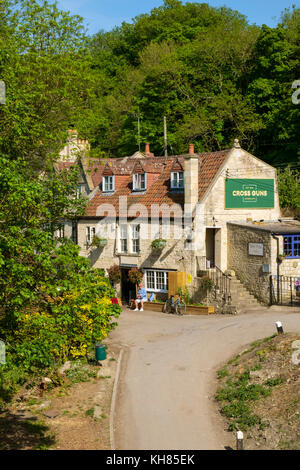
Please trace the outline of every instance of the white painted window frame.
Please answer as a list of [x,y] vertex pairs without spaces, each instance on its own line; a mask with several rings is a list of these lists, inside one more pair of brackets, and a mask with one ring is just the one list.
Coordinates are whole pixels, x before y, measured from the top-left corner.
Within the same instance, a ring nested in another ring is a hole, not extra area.
[[[141,225],[139,224],[132,224],[131,227],[131,253],[136,254],[140,254],[141,247],[140,245],[140,241]],[[138,246],[139,244],[139,250],[137,251],[134,250],[134,240],[138,240],[139,241]],[[136,227],[139,227],[139,230],[137,231],[136,232]]]
[[115,187],[115,180],[114,175],[108,175],[102,177],[102,192],[113,192]]
[[[134,173],[133,176],[133,190],[136,191],[141,191],[146,190],[147,184],[147,177],[146,173]],[[142,187],[142,175],[144,178],[144,184]]]
[[[171,189],[184,189],[184,172],[182,171],[179,171],[175,172],[171,172]],[[180,186],[180,174],[182,174],[182,186]],[[176,178],[175,176],[176,174]]]
[[[163,273],[164,275],[164,285],[168,287],[168,271],[159,270],[151,269],[146,269],[145,272],[145,287],[147,291],[147,292],[162,293],[168,293],[168,288],[166,289],[159,289],[157,286],[157,273]],[[148,272],[153,272],[154,274],[154,288],[148,287]]]
[[86,244],[89,245],[91,244],[96,233],[96,227],[94,226],[86,226]]
[[[124,254],[128,253],[128,226],[125,224],[120,224],[119,227],[119,252]],[[126,250],[122,250],[122,240],[126,240]],[[124,238],[124,235],[123,228],[125,227],[126,233]]]

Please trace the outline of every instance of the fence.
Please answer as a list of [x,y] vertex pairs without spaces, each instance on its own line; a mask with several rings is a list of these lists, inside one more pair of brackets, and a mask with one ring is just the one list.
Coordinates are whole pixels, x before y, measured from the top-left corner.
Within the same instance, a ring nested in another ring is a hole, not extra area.
[[296,277],[286,276],[279,275],[281,276],[272,275],[270,278],[270,304],[273,305],[275,304],[282,305],[300,306],[300,278]]

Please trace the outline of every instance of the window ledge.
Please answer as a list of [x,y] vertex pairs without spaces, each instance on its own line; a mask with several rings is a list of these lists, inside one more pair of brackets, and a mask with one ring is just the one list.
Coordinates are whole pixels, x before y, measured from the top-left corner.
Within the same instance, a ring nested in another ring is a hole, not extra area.
[[184,188],[175,188],[171,187],[170,190],[172,193],[184,193]]
[[168,290],[162,289],[156,289],[146,288],[146,291],[149,293],[168,293]]
[[122,256],[137,257],[141,257],[141,253],[124,252],[116,251],[115,254],[117,256]]
[[110,196],[114,194],[115,194],[115,190],[111,191],[102,191],[101,195],[104,196]]

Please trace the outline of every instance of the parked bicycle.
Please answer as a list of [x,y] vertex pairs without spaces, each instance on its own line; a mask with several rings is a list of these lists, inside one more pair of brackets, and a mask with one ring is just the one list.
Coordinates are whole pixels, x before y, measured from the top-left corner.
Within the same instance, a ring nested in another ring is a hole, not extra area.
[[165,303],[163,308],[163,312],[165,313],[169,313],[173,314],[182,315],[186,313],[186,305],[182,298],[180,296],[175,300],[174,301],[174,296],[171,296]]

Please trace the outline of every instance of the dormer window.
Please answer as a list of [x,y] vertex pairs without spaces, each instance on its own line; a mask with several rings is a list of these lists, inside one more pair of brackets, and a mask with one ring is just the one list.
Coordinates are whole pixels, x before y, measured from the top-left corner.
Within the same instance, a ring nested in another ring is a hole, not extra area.
[[113,192],[114,190],[114,175],[111,175],[107,176],[103,176],[102,181],[102,191],[105,192]]
[[146,189],[146,174],[144,173],[135,173],[137,174],[133,174],[133,190],[136,191],[141,191]]
[[178,172],[172,172],[171,175],[171,189],[183,189],[184,187],[184,172],[182,171]]

